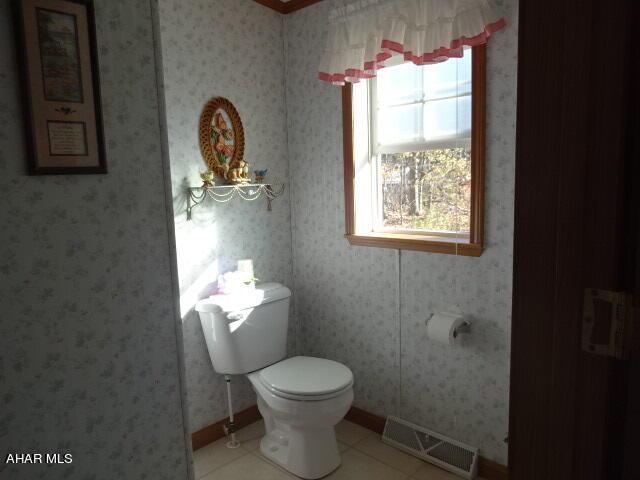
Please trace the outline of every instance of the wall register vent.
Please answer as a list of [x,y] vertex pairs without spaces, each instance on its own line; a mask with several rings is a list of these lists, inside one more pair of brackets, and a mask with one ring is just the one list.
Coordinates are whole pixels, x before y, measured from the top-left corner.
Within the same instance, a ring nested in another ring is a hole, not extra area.
[[447,470],[463,478],[474,479],[477,473],[478,449],[467,445],[445,436],[396,417],[388,416],[386,422],[382,439],[386,443]]

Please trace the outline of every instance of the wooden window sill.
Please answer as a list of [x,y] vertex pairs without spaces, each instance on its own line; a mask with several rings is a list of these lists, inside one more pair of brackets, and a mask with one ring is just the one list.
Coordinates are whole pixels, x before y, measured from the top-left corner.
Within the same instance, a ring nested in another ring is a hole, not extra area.
[[368,233],[366,234],[347,234],[345,237],[351,245],[398,249],[401,250],[409,250],[477,257],[481,256],[483,249],[483,245],[476,243],[469,243],[467,239],[462,239],[431,237],[422,237],[414,235],[389,233]]

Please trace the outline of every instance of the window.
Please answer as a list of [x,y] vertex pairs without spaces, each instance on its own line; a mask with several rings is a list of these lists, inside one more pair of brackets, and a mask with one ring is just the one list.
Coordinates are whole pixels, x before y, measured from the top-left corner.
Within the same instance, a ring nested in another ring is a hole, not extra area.
[[485,55],[484,46],[464,49],[464,57],[430,65],[418,66],[410,62],[381,69],[375,78],[343,87],[346,218],[347,238],[352,244],[478,256],[482,253],[484,169],[484,118],[485,90],[484,81]]

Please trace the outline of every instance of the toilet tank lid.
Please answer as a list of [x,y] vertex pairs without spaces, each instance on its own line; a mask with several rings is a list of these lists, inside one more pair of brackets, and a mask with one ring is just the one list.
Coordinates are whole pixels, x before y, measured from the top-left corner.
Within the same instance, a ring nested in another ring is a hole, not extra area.
[[291,291],[286,287],[278,283],[264,283],[257,284],[255,288],[242,288],[230,294],[217,294],[199,301],[196,305],[195,309],[199,312],[205,312],[216,313],[237,311],[255,307],[261,305],[290,297]]

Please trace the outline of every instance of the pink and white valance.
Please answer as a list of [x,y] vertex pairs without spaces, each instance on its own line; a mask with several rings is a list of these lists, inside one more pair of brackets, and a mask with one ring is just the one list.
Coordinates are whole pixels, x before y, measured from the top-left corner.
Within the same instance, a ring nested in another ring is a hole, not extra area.
[[319,69],[319,79],[338,85],[343,85],[347,82],[356,82],[360,79],[373,77],[378,69],[384,67],[384,62],[394,55],[402,55],[405,60],[419,65],[440,62],[452,57],[462,57],[462,47],[484,44],[491,34],[505,26],[505,22],[490,0],[346,0],[330,13],[327,45]]

